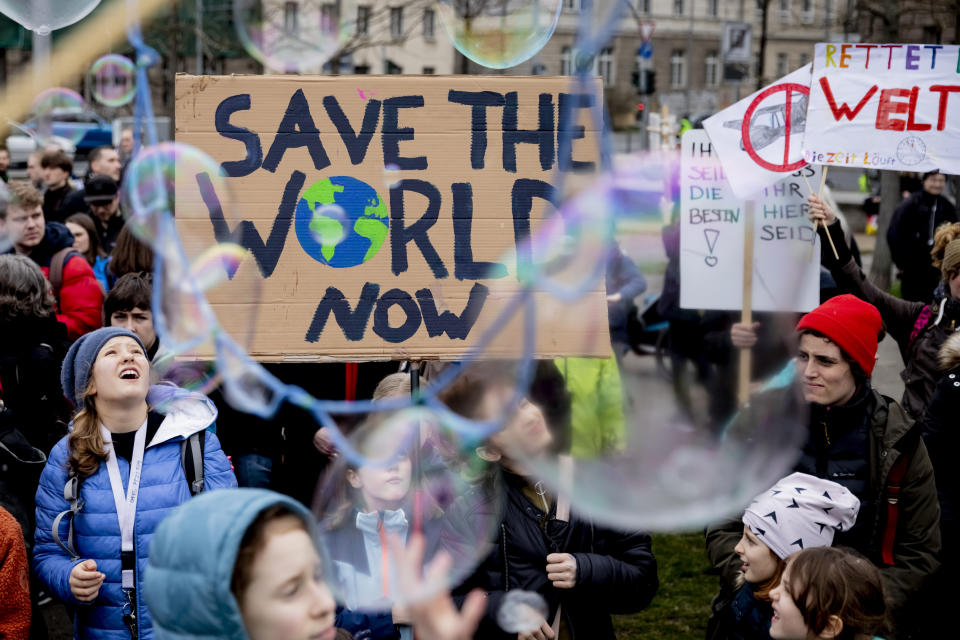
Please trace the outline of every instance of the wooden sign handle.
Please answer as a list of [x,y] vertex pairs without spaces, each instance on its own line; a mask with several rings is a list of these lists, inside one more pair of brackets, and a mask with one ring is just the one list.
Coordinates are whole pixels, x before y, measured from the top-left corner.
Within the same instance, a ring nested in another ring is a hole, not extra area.
[[[752,288],[753,256],[754,252],[753,237],[754,211],[755,201],[748,199],[745,203],[745,212],[743,288],[741,323],[748,325],[752,324]],[[750,393],[752,348],[740,348],[738,395],[738,404],[742,407],[749,403]]]

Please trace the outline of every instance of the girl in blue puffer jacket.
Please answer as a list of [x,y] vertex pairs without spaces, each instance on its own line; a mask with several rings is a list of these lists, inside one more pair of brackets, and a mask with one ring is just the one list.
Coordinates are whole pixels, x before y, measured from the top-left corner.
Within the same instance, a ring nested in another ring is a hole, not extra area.
[[[167,385],[150,386],[150,365],[140,339],[130,331],[110,326],[82,336],[68,351],[61,371],[62,388],[76,410],[70,434],[54,446],[42,475],[36,497],[36,541],[32,569],[61,600],[76,606],[75,637],[114,640],[154,637],[149,614],[139,597],[150,541],[156,527],[171,510],[191,497],[180,446],[191,435],[213,427],[217,412],[205,396]],[[207,432],[203,441],[204,490],[236,486],[236,479],[214,433]],[[68,481],[77,487],[73,503],[64,497]]]

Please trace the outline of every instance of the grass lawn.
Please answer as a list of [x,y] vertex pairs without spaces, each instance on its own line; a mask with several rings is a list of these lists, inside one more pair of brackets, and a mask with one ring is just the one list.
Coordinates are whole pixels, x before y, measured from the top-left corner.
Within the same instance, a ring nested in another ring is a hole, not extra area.
[[637,614],[613,617],[618,640],[697,639],[704,638],[712,598],[717,590],[718,580],[716,575],[706,573],[710,568],[704,545],[703,533],[653,535],[653,550],[658,562],[660,588],[651,605],[645,610]]

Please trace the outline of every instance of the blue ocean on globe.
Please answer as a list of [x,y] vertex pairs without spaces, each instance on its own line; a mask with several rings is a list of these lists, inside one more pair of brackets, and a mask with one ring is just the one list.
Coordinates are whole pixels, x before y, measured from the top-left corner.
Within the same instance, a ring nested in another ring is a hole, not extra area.
[[315,182],[304,192],[297,205],[295,213],[295,229],[297,237],[304,251],[318,262],[336,268],[346,268],[363,264],[377,254],[387,236],[389,221],[389,215],[386,204],[371,186],[355,178],[344,176],[335,176]]

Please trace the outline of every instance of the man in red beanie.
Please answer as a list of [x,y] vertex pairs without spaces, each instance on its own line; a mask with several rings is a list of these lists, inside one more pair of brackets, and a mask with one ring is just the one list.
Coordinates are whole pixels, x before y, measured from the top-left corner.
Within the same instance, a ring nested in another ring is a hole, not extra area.
[[[794,470],[838,482],[851,491],[861,502],[861,510],[854,527],[835,536],[834,544],[853,548],[870,558],[881,570],[895,639],[910,638],[918,627],[916,606],[927,578],[936,570],[941,542],[939,532],[939,506],[930,458],[908,414],[893,400],[875,391],[870,384],[882,322],[878,308],[851,295],[841,295],[830,299],[803,317],[797,325],[798,339],[795,362],[797,378],[810,413],[808,437]],[[738,520],[707,529],[708,554],[727,582],[735,578],[739,564],[733,549],[743,529]],[[785,403],[790,389],[775,389],[754,400],[758,403]]]

